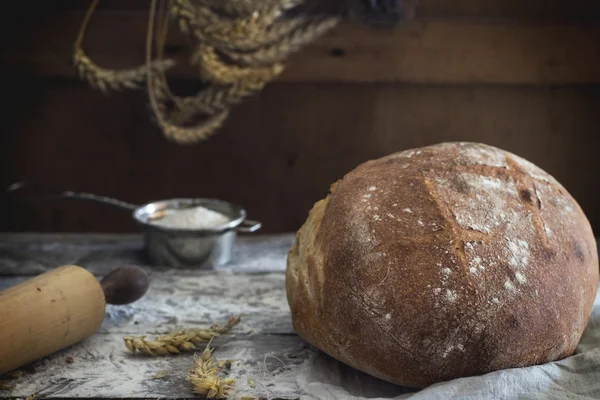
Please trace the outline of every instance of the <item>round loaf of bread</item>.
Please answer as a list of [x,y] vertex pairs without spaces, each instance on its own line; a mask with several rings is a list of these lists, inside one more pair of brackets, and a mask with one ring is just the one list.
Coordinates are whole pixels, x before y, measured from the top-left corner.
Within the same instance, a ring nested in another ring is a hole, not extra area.
[[288,254],[286,288],[295,330],[304,340],[333,357],[363,372],[393,383],[417,388],[456,378],[483,374],[495,370],[539,364],[561,359],[573,354],[591,314],[599,277],[597,246],[589,222],[578,204],[557,180],[533,164],[515,155],[491,146],[476,143],[452,142],[401,152],[362,164],[333,185],[328,196],[315,204]]

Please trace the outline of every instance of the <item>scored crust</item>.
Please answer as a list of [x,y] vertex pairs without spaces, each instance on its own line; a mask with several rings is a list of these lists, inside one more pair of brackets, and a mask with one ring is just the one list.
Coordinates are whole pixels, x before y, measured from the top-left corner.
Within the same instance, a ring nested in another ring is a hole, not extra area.
[[314,205],[287,256],[286,289],[295,330],[306,341],[344,363],[389,382],[419,388],[436,382],[508,368],[540,364],[572,355],[590,316],[598,282],[598,253],[591,227],[579,205],[559,182],[535,165],[511,153],[480,143],[452,142],[397,153],[361,164],[332,186],[328,196]]

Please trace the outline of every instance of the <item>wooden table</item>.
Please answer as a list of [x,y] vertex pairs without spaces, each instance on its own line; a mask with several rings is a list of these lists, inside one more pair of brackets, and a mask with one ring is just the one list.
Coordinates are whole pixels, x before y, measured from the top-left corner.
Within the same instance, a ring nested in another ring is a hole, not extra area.
[[[320,395],[313,395],[316,387],[327,392],[327,399],[345,399],[350,394],[367,398],[389,398],[413,392],[408,389],[383,382],[344,365],[309,346],[294,333],[286,298],[284,272],[287,252],[293,241],[294,234],[240,236],[235,249],[234,260],[230,265],[212,271],[180,270],[152,267],[145,262],[140,237],[128,235],[0,235],[0,290],[60,265],[73,264],[85,267],[99,277],[120,266],[133,264],[145,266],[151,277],[151,288],[144,298],[128,306],[108,306],[104,323],[96,334],[82,342],[23,368],[22,378],[5,382],[15,387],[10,390],[0,391],[0,400],[22,398],[34,395],[41,399],[123,398],[148,399],[197,399],[186,376],[193,364],[193,353],[162,357],[153,357],[127,352],[122,336],[133,335],[155,335],[174,331],[178,329],[207,327],[214,322],[225,323],[230,316],[242,314],[242,322],[229,334],[221,336],[212,342],[216,359],[235,359],[227,375],[237,381],[238,395],[250,394],[260,399],[269,398],[298,399],[299,393],[313,390],[310,399],[323,399]],[[168,375],[155,380],[157,373],[167,371]]]
[[[286,386],[290,398],[297,389],[292,372],[315,352],[293,332],[286,296],[284,274],[287,251],[294,239],[294,234],[248,236],[239,238],[235,249],[234,260],[230,265],[213,271],[188,270],[184,271],[152,267],[145,262],[140,237],[129,235],[63,235],[1,234],[0,239],[0,290],[60,265],[73,264],[85,267],[99,277],[119,266],[135,264],[145,266],[151,277],[151,288],[144,298],[133,304],[125,306],[108,306],[104,323],[97,333],[83,342],[37,362],[25,369],[23,377],[3,383],[15,384],[14,389],[0,391],[0,399],[35,395],[39,398],[194,398],[191,387],[185,378],[193,363],[193,353],[164,357],[152,357],[128,352],[122,338],[127,335],[155,335],[183,328],[208,327],[212,322],[225,323],[230,316],[242,314],[242,321],[232,332],[213,341],[216,359],[235,359],[229,375],[246,385],[254,379],[281,373],[279,379],[289,379],[283,385],[279,381],[278,394],[285,394]],[[165,378],[152,379],[160,371],[169,371]],[[269,384],[264,384],[264,397],[270,396]]]

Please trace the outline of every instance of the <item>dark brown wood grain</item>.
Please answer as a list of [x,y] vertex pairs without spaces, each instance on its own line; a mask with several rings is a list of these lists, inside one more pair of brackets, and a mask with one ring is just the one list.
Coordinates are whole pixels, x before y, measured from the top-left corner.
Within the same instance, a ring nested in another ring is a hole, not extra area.
[[[418,0],[417,4],[416,15],[421,18],[477,18],[496,19],[500,18],[507,19],[549,19],[582,21],[600,18],[600,4],[592,0],[571,0],[567,2],[560,0],[530,0],[526,1],[516,0]],[[101,10],[148,10],[149,1],[145,0],[103,0],[97,8]],[[59,2],[41,3],[36,6],[36,10],[82,10],[88,7],[89,2],[80,0],[60,0]],[[35,10],[24,6],[30,13]],[[331,1],[341,1],[339,0],[327,0]]]
[[[598,148],[597,126],[600,92],[597,88],[453,87],[398,85],[301,84],[280,83],[269,86],[262,94],[237,107],[221,131],[207,141],[193,146],[182,146],[167,142],[151,122],[141,93],[113,94],[107,97],[79,83],[71,81],[38,82],[25,80],[11,83],[21,89],[3,112],[4,134],[0,136],[0,163],[3,186],[20,179],[42,182],[61,188],[112,196],[135,203],[175,197],[214,197],[240,203],[248,209],[249,218],[262,220],[264,232],[294,231],[303,223],[312,204],[326,195],[329,185],[362,162],[397,151],[444,141],[462,140],[482,142],[500,147],[527,158],[552,174],[576,197],[596,227],[600,226]],[[65,200],[29,205],[11,196],[8,207],[2,207],[3,230],[131,232],[138,230],[127,212],[101,205]],[[175,85],[176,90],[188,90],[193,83],[182,81]]]
[[[600,82],[600,26],[564,21],[553,22],[465,20],[418,20],[392,31],[381,31],[364,28],[348,22],[338,27],[290,58],[288,68],[278,80],[294,82],[355,82],[370,83],[381,82],[459,84],[588,84]],[[68,10],[29,16],[10,29],[11,40],[6,42],[0,58],[0,71],[7,73],[25,73],[37,76],[76,77],[71,62],[72,47],[84,12]],[[95,13],[83,45],[84,50],[99,65],[108,68],[134,67],[144,63],[144,57],[147,23],[147,11],[116,11],[102,9]],[[166,53],[180,62],[178,67],[168,73],[173,77],[198,78],[197,70],[188,63],[190,50],[174,24],[166,46]]]
[[[166,141],[150,120],[143,93],[114,93],[106,97],[77,81],[71,63],[72,44],[88,1],[63,0],[31,7],[25,2],[1,24],[0,82],[8,102],[1,110],[2,130],[0,137],[0,183],[3,187],[21,178],[43,182],[65,189],[88,191],[137,203],[178,196],[210,196],[237,202],[248,208],[249,217],[263,221],[265,233],[295,230],[301,225],[313,203],[325,195],[331,183],[363,161],[400,150],[450,140],[472,140],[495,145],[524,156],[556,176],[580,202],[597,230],[600,225],[597,148],[596,130],[600,100],[600,32],[595,22],[600,18],[600,4],[587,0],[563,1],[420,0],[419,20],[394,32],[369,30],[346,24],[295,56],[288,72],[259,95],[236,107],[223,129],[207,142],[192,146],[180,146]],[[0,191],[0,230],[133,232],[138,230],[127,212],[100,205],[64,200],[31,205]],[[103,0],[91,23],[84,47],[97,63],[109,67],[133,66],[142,63],[148,1]],[[176,92],[192,93],[199,82],[181,77],[190,76],[190,70],[180,69],[173,72]],[[175,57],[184,56],[181,38],[172,34],[166,52]]]

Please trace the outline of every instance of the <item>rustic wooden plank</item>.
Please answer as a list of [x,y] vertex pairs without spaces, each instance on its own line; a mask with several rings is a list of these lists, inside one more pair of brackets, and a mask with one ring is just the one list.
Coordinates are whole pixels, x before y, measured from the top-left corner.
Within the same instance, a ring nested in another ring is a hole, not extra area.
[[[34,394],[40,399],[78,399],[85,398],[108,399],[198,399],[186,378],[193,362],[193,354],[184,354],[167,358],[153,358],[124,354],[121,336],[109,334],[97,334],[77,345],[48,357],[35,365],[35,373],[26,373],[19,381],[11,381],[17,386],[11,391],[0,392],[0,399],[15,399]],[[238,334],[214,340],[214,354],[217,360],[231,359],[236,360],[222,376],[236,379],[237,398],[243,395],[251,395],[258,399],[300,399],[302,391],[326,392],[329,386],[347,395],[364,396],[368,398],[393,398],[418,391],[388,383],[372,377],[341,363],[308,345],[296,336],[273,335],[245,337]],[[159,371],[169,371],[168,375],[161,379],[152,379]],[[73,360],[72,364],[67,363],[68,356]]]
[[[153,358],[138,354],[134,355],[126,350],[122,337],[126,335],[157,335],[180,329],[206,327],[213,322],[222,323],[231,315],[242,315],[242,321],[231,333],[217,338],[212,342],[217,359],[236,359],[226,375],[239,381],[240,392],[264,397],[297,398],[301,382],[296,379],[317,367],[327,370],[340,371],[349,384],[374,388],[381,392],[398,394],[406,392],[404,388],[387,384],[347,367],[316,351],[293,332],[286,297],[283,273],[268,273],[260,275],[236,274],[223,271],[186,274],[181,271],[155,272],[149,293],[136,303],[124,306],[108,306],[106,318],[100,330],[94,335],[80,343],[34,363],[35,372],[26,372],[24,377],[15,381],[16,387],[8,392],[0,392],[0,398],[14,398],[36,394],[40,399],[53,398],[194,398],[185,377],[193,362],[191,352],[171,357]],[[26,277],[0,278],[0,287],[13,285]],[[170,371],[166,378],[158,380],[151,379],[157,372],[163,370]],[[248,377],[256,382],[254,389],[248,386]]]
[[[586,84],[600,82],[600,48],[600,27],[594,26],[447,21],[413,22],[393,32],[378,32],[345,24],[328,34],[294,57],[292,66],[280,80],[292,81],[382,82],[400,82],[422,84],[526,84],[538,85],[559,84]],[[331,54],[343,54],[343,56],[328,56],[333,48],[337,51]]]
[[[144,252],[141,237],[137,235],[76,235],[0,234],[0,276],[23,276],[39,274],[62,265],[78,265],[86,268],[96,275],[102,276],[116,268],[127,265],[151,266]],[[287,252],[293,241],[295,234],[271,235],[257,235],[251,236],[239,235],[235,245],[231,263],[217,268],[235,272],[243,271],[249,273],[276,271],[283,271],[285,267]],[[153,266],[148,270],[159,270],[158,266]],[[191,270],[189,274],[195,274],[198,270]]]
[[[150,270],[150,288],[143,298],[132,304],[121,306],[107,305],[105,321],[97,333],[127,335],[156,335],[192,327],[204,327],[214,323],[225,323],[230,316],[243,315],[243,320],[236,331],[249,335],[259,334],[268,335],[294,335],[285,292],[285,276],[283,272],[274,272],[257,274],[247,273],[234,273],[230,271],[205,271],[193,273],[189,271],[162,271]],[[31,277],[25,276],[0,278],[0,290],[10,287]]]
[[[186,399],[195,397],[185,377],[192,365],[192,352],[175,356],[154,358],[139,354],[133,355],[125,349],[123,335],[162,334],[178,329],[207,327],[211,322],[224,323],[230,315],[242,315],[242,321],[228,334],[220,336],[212,342],[216,359],[236,359],[225,375],[237,380],[238,394],[248,394],[262,398],[296,399],[308,380],[318,380],[321,373],[327,380],[336,375],[335,380],[341,387],[358,395],[364,392],[388,397],[410,392],[404,388],[388,384],[348,367],[317,351],[297,336],[293,330],[286,298],[284,274],[280,272],[259,275],[230,273],[225,271],[204,272],[193,275],[177,271],[155,272],[149,292],[138,302],[124,306],[108,306],[106,319],[98,332],[82,342],[33,363],[32,367],[25,368],[25,374],[21,379],[10,382],[16,385],[11,391],[0,392],[0,399],[12,399],[36,394],[40,399],[55,398],[169,398]],[[26,277],[2,277],[0,287],[17,283]],[[152,379],[156,372],[168,370],[170,375],[160,380]]]
[[[289,67],[278,80],[289,82],[392,82],[456,84],[587,84],[600,82],[600,26],[560,22],[555,23],[495,22],[472,20],[434,20],[430,21],[417,21],[393,31],[370,30],[350,23],[345,23],[291,58]],[[0,57],[0,69],[3,73],[32,74],[39,76],[76,77],[71,62],[72,46],[82,18],[82,11],[63,11],[54,13],[31,15],[19,23],[6,26],[4,49]],[[146,12],[98,11],[86,37],[84,48],[99,65],[116,68],[143,64],[147,19]],[[189,53],[185,50],[183,37],[175,32],[167,41],[167,52],[180,61],[182,65],[171,72],[173,77],[197,78],[196,70],[187,64]]]
[[[23,377],[10,383],[16,384],[12,390],[0,392],[0,399],[16,399],[35,394],[41,399],[121,398],[150,399],[197,399],[185,378],[193,362],[192,352],[171,357],[153,358],[127,352],[122,339],[124,335],[157,335],[181,329],[208,327],[212,322],[223,323],[232,315],[242,315],[242,322],[230,333],[217,338],[212,343],[217,359],[236,359],[224,375],[237,380],[238,395],[247,394],[261,398],[297,399],[305,390],[317,399],[320,393],[335,393],[373,398],[390,398],[408,394],[415,391],[383,382],[346,366],[314,349],[295,334],[291,322],[286,296],[285,277],[282,271],[252,274],[224,270],[216,271],[151,270],[151,285],[147,294],[137,302],[124,306],[108,306],[104,322],[98,332],[80,343],[36,362],[27,368]],[[41,235],[27,234],[15,235],[1,234],[0,241],[8,247],[22,246],[31,243],[33,249],[41,248],[50,253],[68,253],[91,249],[102,250],[134,242],[135,236],[95,235]],[[254,236],[245,241],[248,257],[261,252],[280,252],[279,246],[264,246],[265,241],[274,244],[276,236]],[[582,349],[588,349],[598,341],[597,330],[591,329],[600,323],[600,292],[592,319],[580,344]],[[0,277],[0,290],[25,280],[27,276]],[[153,379],[155,373],[167,370],[169,375],[161,379]],[[282,243],[289,239],[289,235],[281,235]]]
[[[447,141],[463,140],[481,142],[500,147],[529,159],[556,177],[579,201],[596,229],[600,226],[600,196],[598,158],[600,139],[597,132],[600,104],[599,87],[572,87],[550,88],[472,86],[466,87],[398,85],[302,84],[277,83],[235,108],[223,128],[207,141],[193,146],[180,146],[166,141],[150,120],[144,97],[136,93],[115,93],[106,97],[84,85],[71,82],[46,82],[12,79],[3,86],[12,102],[0,111],[7,133],[0,136],[0,184],[3,188],[15,181],[24,179],[50,184],[60,188],[112,196],[135,203],[175,197],[213,197],[236,202],[247,208],[249,218],[264,222],[260,233],[293,232],[304,222],[312,205],[327,194],[330,184],[364,161],[397,151]],[[128,213],[111,207],[70,200],[28,204],[7,196],[0,189],[0,231],[89,232],[139,232]],[[185,81],[174,84],[175,91],[189,90],[192,83]]]
[[[183,276],[177,271],[154,274],[149,292],[138,302],[125,306],[108,306],[106,318],[98,333],[78,344],[34,363],[36,372],[16,381],[16,387],[9,394],[16,397],[36,394],[41,398],[59,397],[64,398],[79,398],[83,397],[108,398],[134,397],[139,398],[194,398],[185,376],[193,364],[191,353],[171,357],[157,358],[131,354],[126,348],[122,339],[124,335],[153,335],[184,329],[207,327],[212,323],[225,323],[230,316],[243,315],[241,323],[229,334],[221,336],[213,341],[219,359],[237,359],[228,375],[237,379],[244,380],[255,375],[260,381],[263,368],[272,371],[281,369],[282,363],[292,370],[300,367],[314,352],[293,332],[285,293],[284,274],[270,273],[257,276],[224,272],[212,272]],[[162,380],[153,380],[152,376],[161,370],[169,370],[169,377]],[[0,284],[14,284],[18,278],[2,278]],[[70,356],[73,363],[65,361]]]
[[559,0],[530,0],[526,1],[512,0],[418,0],[416,14],[425,18],[485,18],[496,19],[500,18],[513,19],[544,19],[567,20],[588,20],[600,17],[600,7],[598,3],[592,0],[576,0],[567,2]]
[[[560,0],[530,0],[526,1],[516,0],[421,0],[417,1],[416,15],[420,18],[448,18],[517,19],[538,19],[587,21],[600,18],[600,4],[592,0],[571,0],[567,2]],[[103,0],[99,5],[99,10],[148,10],[149,4],[147,0]],[[61,0],[52,2],[41,3],[36,7],[39,12],[50,12],[60,10],[82,10],[88,8],[89,2],[78,0]]]
[[[138,302],[125,306],[109,306],[106,318],[99,332],[80,343],[36,362],[26,369],[23,377],[13,382],[15,389],[0,392],[0,399],[16,399],[35,394],[41,399],[121,398],[150,399],[196,399],[185,377],[193,362],[191,353],[168,357],[153,358],[142,355],[133,355],[126,350],[122,339],[123,335],[159,334],[176,329],[205,327],[212,322],[223,322],[231,314],[243,314],[242,322],[229,334],[217,338],[212,342],[217,359],[236,359],[225,375],[238,381],[239,394],[248,394],[262,398],[297,399],[304,390],[319,398],[318,393],[335,393],[373,398],[390,398],[414,392],[373,378],[340,363],[309,346],[293,333],[285,296],[284,275],[280,272],[260,275],[236,274],[221,271],[201,273],[197,275],[181,275],[181,271],[157,272],[149,293]],[[597,330],[591,329],[600,322],[600,296],[599,292],[591,322],[580,344],[582,349],[593,347],[597,340]],[[8,282],[14,283],[24,277],[0,278],[0,286]],[[152,379],[157,372],[167,370],[170,375],[158,380]],[[435,386],[426,390],[436,390]]]
[[[191,327],[204,327],[214,323],[225,323],[230,316],[243,315],[243,320],[236,331],[246,334],[289,335],[293,333],[285,289],[285,276],[283,272],[272,272],[259,274],[235,273],[228,271],[207,271],[192,273],[181,271],[152,271],[150,273],[151,282],[149,290],[143,298],[134,303],[122,306],[108,305],[105,320],[98,333],[126,335],[156,335]],[[0,291],[29,278],[24,276],[0,278]]]
[[[97,334],[79,344],[45,359],[35,366],[36,372],[25,376],[14,382],[16,386],[12,391],[0,392],[0,398],[18,398],[36,394],[39,399],[58,398],[84,398],[189,399],[196,398],[186,377],[193,364],[193,354],[187,354],[166,358],[151,358],[143,356],[133,356],[126,353],[121,335],[107,334]],[[239,380],[242,384],[249,378],[262,382],[262,371],[266,368],[269,372],[281,368],[282,362],[291,370],[298,370],[304,361],[314,354],[297,336],[263,336],[248,338],[221,338],[214,342],[216,359],[237,359],[225,376]],[[152,379],[160,371],[168,371],[169,375],[162,379]],[[67,356],[74,360],[71,365],[66,362]],[[292,395],[297,387],[290,389]],[[264,396],[268,395],[268,391],[264,390]]]

